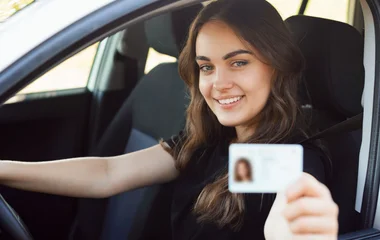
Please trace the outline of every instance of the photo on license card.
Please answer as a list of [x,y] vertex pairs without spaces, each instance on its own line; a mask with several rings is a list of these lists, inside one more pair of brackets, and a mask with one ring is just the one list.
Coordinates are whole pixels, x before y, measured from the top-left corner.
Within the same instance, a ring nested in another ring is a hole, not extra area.
[[284,190],[290,184],[295,181],[301,176],[303,169],[303,149],[301,145],[295,144],[231,144],[229,148],[229,191],[235,193],[275,193]]

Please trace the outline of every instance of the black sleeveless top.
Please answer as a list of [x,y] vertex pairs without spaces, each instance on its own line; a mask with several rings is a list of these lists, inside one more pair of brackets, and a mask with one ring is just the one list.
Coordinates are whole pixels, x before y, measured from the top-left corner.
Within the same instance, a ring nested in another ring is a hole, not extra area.
[[[275,198],[275,194],[244,194],[246,208],[243,225],[239,231],[234,231],[229,227],[218,228],[217,224],[209,223],[197,223],[197,217],[192,210],[197,199],[203,188],[208,184],[214,182],[217,177],[227,173],[228,165],[228,144],[220,144],[209,148],[200,156],[190,160],[186,168],[174,182],[174,189],[171,208],[171,218],[172,240],[209,240],[213,239],[224,240],[237,239],[241,240],[264,239],[264,226],[265,222]],[[317,147],[310,143],[306,142],[302,144],[304,151],[304,172],[310,173],[320,181],[325,183],[325,168],[324,163],[328,160],[326,155]],[[179,137],[173,137],[172,139],[165,141],[171,148],[180,148],[181,142]]]

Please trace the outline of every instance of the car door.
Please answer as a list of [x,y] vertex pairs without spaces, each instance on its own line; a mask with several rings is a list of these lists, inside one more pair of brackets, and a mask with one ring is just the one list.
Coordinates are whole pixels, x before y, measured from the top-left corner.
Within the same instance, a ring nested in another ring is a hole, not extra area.
[[[87,89],[87,84],[90,74],[91,67],[99,44],[95,44],[62,63],[36,80],[0,107],[0,128],[1,136],[0,159],[7,160],[20,160],[28,162],[52,160],[86,155],[89,117],[92,93]],[[38,239],[47,239],[52,236],[56,239],[65,239],[56,237],[67,234],[75,215],[75,199],[66,197],[22,191],[1,186],[1,193],[22,217],[34,235]]]
[[[2,136],[0,152],[0,159],[7,160],[19,160],[27,162],[44,161],[85,156],[96,143],[96,136],[101,134],[111,117],[129,93],[128,89],[132,88],[136,82],[137,75],[134,68],[137,64],[136,60],[119,51],[116,44],[126,35],[125,30],[110,37],[95,43],[77,53],[46,72],[5,102],[0,108],[0,131]],[[77,199],[67,197],[23,191],[1,186],[1,193],[23,218],[33,235],[38,239],[67,239],[72,224],[75,219]],[[142,30],[139,25],[129,29],[129,34],[135,34]],[[131,45],[130,40],[123,43]],[[127,76],[121,72],[129,72]],[[107,75],[115,77],[108,79]],[[135,56],[140,52],[134,51]],[[102,75],[98,76],[101,68]]]
[[379,190],[380,184],[379,165],[380,161],[379,148],[380,138],[379,140],[380,118],[380,83],[379,64],[380,54],[379,50],[380,38],[380,5],[378,1],[365,1],[361,1],[365,18],[365,32],[366,36],[364,53],[365,59],[364,63],[366,71],[365,86],[362,103],[364,104],[363,135],[365,138],[362,145],[362,152],[360,160],[359,173],[358,190],[357,197],[363,196],[361,201],[357,201],[357,208],[361,213],[362,219],[363,233],[375,239],[380,239],[380,227]]
[[[6,101],[0,108],[0,126],[1,136],[0,159],[9,160],[19,160],[28,162],[47,161],[72,157],[86,156],[101,134],[113,114],[129,93],[137,81],[138,73],[132,73],[137,62],[120,52],[114,44],[124,33],[114,34],[109,38],[99,33],[83,41],[82,37],[87,37],[97,30],[91,27],[95,24],[103,32],[118,31],[112,27],[104,28],[126,13],[154,1],[142,1],[141,4],[122,2],[123,11],[119,11],[119,15],[108,14],[119,7],[106,5],[112,1],[101,1],[78,7],[76,19],[70,18],[69,22],[81,21],[71,25],[63,24],[60,29],[43,29],[32,34],[44,36],[39,39],[32,39],[36,44],[32,45],[20,40],[22,30],[15,31],[15,26],[29,25],[23,19],[47,8],[58,9],[63,7],[70,8],[70,3],[55,2],[46,7],[40,2],[33,3],[27,8],[0,25],[0,31],[7,32],[9,35],[0,34],[0,52],[9,59],[0,57],[1,72],[0,76],[2,101]],[[67,239],[75,217],[77,199],[23,191],[1,186],[1,193],[20,215],[36,239]],[[121,75],[118,79],[112,78],[120,69],[129,70],[127,75]],[[130,29],[131,35],[139,31],[138,26]],[[62,42],[68,45],[59,50],[50,44],[62,47]],[[17,50],[20,57],[10,61]],[[127,84],[120,84],[120,79],[124,77]],[[129,65],[117,63],[120,59]],[[80,11],[80,7],[93,9]],[[90,30],[84,34],[82,27]],[[97,10],[97,16],[89,16]],[[70,36],[69,27],[74,28]],[[14,40],[9,37],[14,32]],[[12,47],[16,51],[6,51]],[[30,24],[31,29],[36,27]],[[16,44],[25,44],[16,47]],[[29,32],[25,29],[24,34]],[[49,32],[50,36],[44,35]]]

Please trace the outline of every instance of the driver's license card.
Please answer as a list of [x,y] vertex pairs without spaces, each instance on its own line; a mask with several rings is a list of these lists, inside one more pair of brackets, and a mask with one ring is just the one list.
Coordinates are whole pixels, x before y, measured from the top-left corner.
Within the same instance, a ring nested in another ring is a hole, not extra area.
[[285,190],[288,185],[295,181],[301,176],[303,169],[303,146],[296,144],[231,144],[229,148],[229,191],[235,193],[274,193]]

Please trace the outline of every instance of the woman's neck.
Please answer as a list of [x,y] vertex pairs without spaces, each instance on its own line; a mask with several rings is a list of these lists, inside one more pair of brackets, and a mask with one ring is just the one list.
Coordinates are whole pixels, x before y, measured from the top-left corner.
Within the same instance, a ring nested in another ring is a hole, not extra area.
[[246,140],[255,133],[255,129],[256,128],[252,127],[236,126],[235,128],[237,137],[236,141],[238,142],[242,142]]

